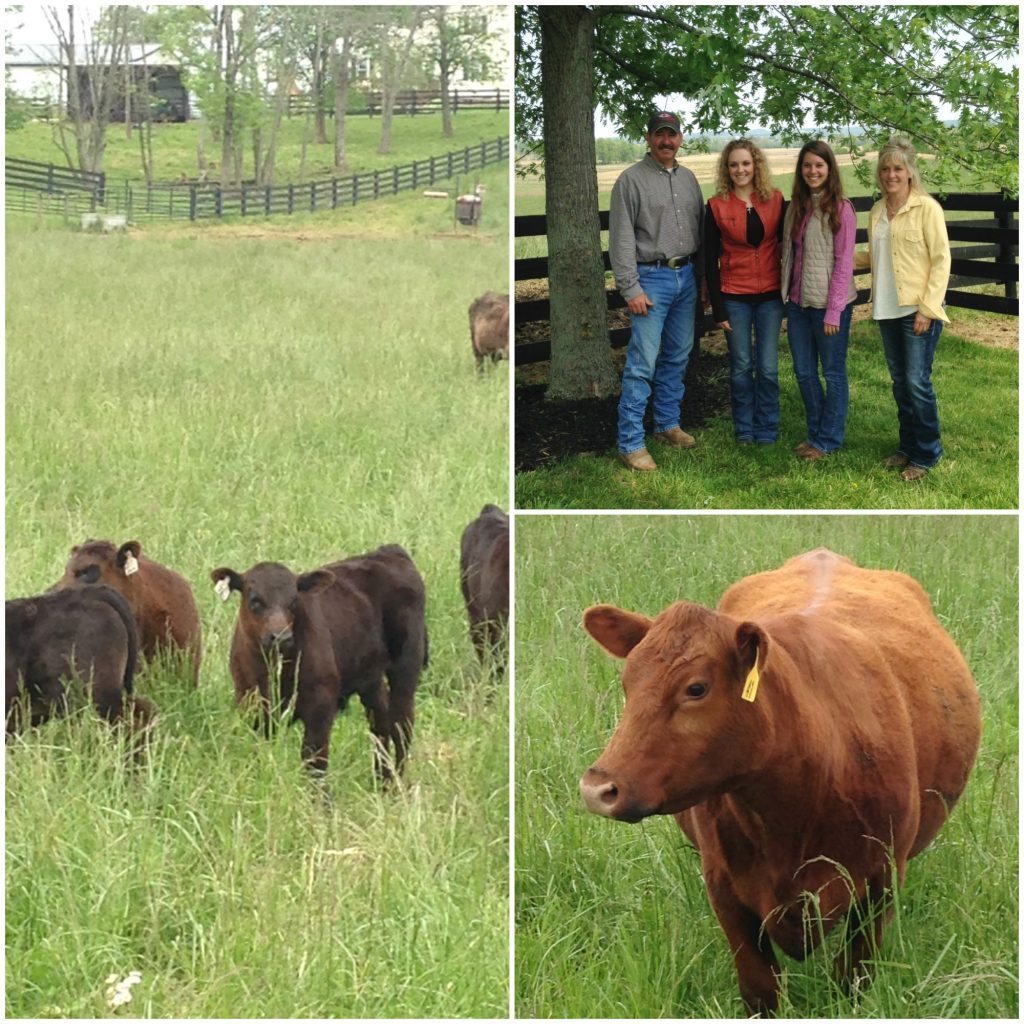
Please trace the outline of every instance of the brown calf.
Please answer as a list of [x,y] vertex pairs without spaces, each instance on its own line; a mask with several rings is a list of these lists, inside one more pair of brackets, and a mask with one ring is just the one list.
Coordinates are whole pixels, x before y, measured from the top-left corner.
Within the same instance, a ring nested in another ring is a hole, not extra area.
[[73,681],[83,684],[100,716],[112,724],[122,721],[127,703],[133,727],[145,728],[156,713],[151,702],[133,694],[133,678],[139,651],[136,624],[127,603],[112,589],[100,586],[79,592],[54,592],[6,602],[5,696],[6,733],[13,736],[27,725],[35,726],[66,710],[73,695],[66,686]]
[[485,359],[489,357],[493,363],[503,359],[508,360],[509,338],[509,295],[492,292],[488,292],[475,299],[469,309],[469,315],[471,338],[478,373],[483,373]]
[[483,507],[479,516],[465,528],[461,538],[460,581],[469,619],[470,634],[481,663],[490,651],[499,670],[503,670],[505,634],[509,610],[509,521],[507,515],[495,505],[489,504]]
[[191,664],[193,682],[197,685],[201,656],[201,628],[197,606],[190,586],[182,576],[143,555],[138,541],[128,541],[117,548],[111,541],[87,540],[80,546],[73,547],[64,574],[53,589],[60,590],[100,584],[113,588],[127,600],[137,623],[142,655],[151,662],[163,648],[185,652]]
[[[681,601],[652,619],[603,604],[586,610],[584,628],[609,652],[624,659],[625,710],[605,752],[580,780],[581,792],[588,810],[632,823],[653,814],[672,814],[700,853],[709,899],[732,949],[742,997],[751,1013],[772,1013],[777,1008],[779,968],[772,945],[801,960],[846,913],[852,918],[849,939],[836,965],[839,977],[849,982],[878,947],[890,912],[891,867],[902,881],[907,862],[934,838],[964,790],[981,736],[979,702],[972,675],[958,649],[939,623],[921,586],[905,574],[864,569],[822,548],[789,560],[782,568],[744,579],[727,590],[715,611]],[[807,927],[801,915],[813,893],[822,927]]]
[[[322,776],[327,770],[329,738],[335,715],[351,695],[360,697],[376,741],[375,766],[379,779],[390,780],[389,743],[394,745],[393,770],[401,774],[413,728],[415,693],[421,671],[428,664],[424,583],[409,555],[398,545],[391,545],[296,576],[285,565],[263,562],[241,574],[227,567],[214,570],[211,576],[225,600],[232,589],[242,595],[231,647],[230,664],[237,702],[259,694],[264,732],[269,732],[272,712],[288,706],[294,698],[294,715],[304,726],[302,757],[312,774]],[[280,674],[279,693],[270,692],[277,670]]]

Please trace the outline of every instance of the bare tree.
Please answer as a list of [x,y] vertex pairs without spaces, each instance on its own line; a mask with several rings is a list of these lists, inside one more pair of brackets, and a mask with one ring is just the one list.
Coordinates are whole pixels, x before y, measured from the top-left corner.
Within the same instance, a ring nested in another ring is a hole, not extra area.
[[[108,129],[115,103],[123,91],[121,78],[124,65],[128,63],[128,8],[112,7],[106,13],[106,30],[101,36],[79,21],[76,32],[75,7],[69,5],[63,12],[55,6],[44,7],[44,14],[56,40],[61,57],[63,84],[68,100],[66,112],[55,123],[56,140],[69,166],[88,172],[102,171]],[[80,36],[85,42],[77,43],[76,36]]]

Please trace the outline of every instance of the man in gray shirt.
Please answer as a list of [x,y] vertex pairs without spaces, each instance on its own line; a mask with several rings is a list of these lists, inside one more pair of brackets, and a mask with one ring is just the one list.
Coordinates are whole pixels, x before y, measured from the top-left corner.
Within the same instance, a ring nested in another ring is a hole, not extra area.
[[694,324],[699,285],[697,277],[704,202],[696,177],[674,159],[682,142],[681,125],[674,113],[658,112],[647,123],[648,154],[621,174],[612,191],[610,213],[610,259],[617,288],[628,303],[632,332],[627,352],[618,413],[618,446],[620,459],[632,470],[653,471],[657,467],[646,449],[642,420],[652,390],[655,438],[679,449],[693,447],[697,440],[679,428],[679,413],[684,391],[683,381],[694,338]]

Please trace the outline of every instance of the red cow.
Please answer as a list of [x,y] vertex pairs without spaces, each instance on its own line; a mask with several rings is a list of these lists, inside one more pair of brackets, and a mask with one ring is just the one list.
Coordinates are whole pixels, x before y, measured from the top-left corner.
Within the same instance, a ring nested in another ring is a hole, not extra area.
[[121,721],[128,705],[133,726],[145,728],[156,713],[151,702],[133,694],[133,681],[138,651],[137,629],[129,607],[121,596],[108,587],[97,587],[79,592],[50,592],[30,598],[10,600],[5,603],[6,732],[12,736],[28,725],[35,726],[64,711],[72,699],[68,686],[73,680],[84,685],[99,715],[112,724]]
[[[378,778],[390,780],[389,743],[394,747],[393,769],[401,774],[413,728],[415,691],[427,658],[424,583],[409,555],[398,545],[387,545],[373,552],[346,559],[297,576],[282,564],[261,562],[242,574],[228,568],[216,568],[211,576],[225,600],[232,589],[242,596],[231,646],[230,665],[237,701],[242,702],[255,693],[259,693],[264,731],[270,733],[271,713],[294,702],[294,716],[304,724],[302,758],[313,775],[323,776],[327,771],[329,738],[336,713],[352,695],[357,695],[365,708],[376,743],[375,761]],[[272,665],[280,669],[279,691],[272,694]]]
[[507,515],[495,505],[489,504],[483,507],[479,516],[465,528],[461,538],[460,581],[469,619],[471,638],[482,663],[490,650],[500,671],[504,664],[504,642],[509,610],[509,523]]
[[[581,779],[581,792],[588,810],[631,823],[653,814],[672,814],[699,851],[710,902],[730,943],[743,999],[752,1015],[777,1009],[779,969],[772,945],[801,960],[847,912],[851,917],[850,938],[835,967],[847,983],[879,946],[890,912],[891,867],[902,881],[907,862],[929,844],[962,794],[977,751],[981,727],[978,694],[965,659],[935,618],[926,594],[914,580],[897,572],[868,570],[822,548],[789,560],[782,568],[743,579],[726,592],[715,611],[680,601],[653,619],[603,604],[586,610],[583,627],[609,652],[626,660],[622,679],[627,699],[621,721],[603,754]],[[807,928],[802,917],[808,894],[814,894],[823,926]]]
[[182,576],[143,555],[138,541],[128,541],[117,548],[111,541],[87,540],[80,546],[73,547],[64,574],[53,589],[58,590],[102,584],[119,592],[128,602],[138,626],[141,652],[151,662],[163,648],[184,651],[191,663],[193,682],[197,685],[201,655],[201,628],[197,606],[190,586]]
[[492,362],[508,359],[509,337],[509,295],[492,292],[487,292],[476,299],[471,305],[469,311],[471,338],[478,373],[483,373],[485,359],[489,357]]

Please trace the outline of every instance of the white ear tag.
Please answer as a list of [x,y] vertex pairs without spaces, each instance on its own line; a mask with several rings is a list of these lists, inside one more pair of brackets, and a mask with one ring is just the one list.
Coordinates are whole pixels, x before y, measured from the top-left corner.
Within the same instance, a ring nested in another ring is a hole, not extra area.
[[139,569],[138,562],[134,555],[129,552],[126,555],[124,567],[124,573],[126,576],[130,576],[136,573]]
[[227,601],[230,596],[230,581],[228,577],[223,577],[216,581],[214,587],[215,593],[219,596],[222,601]]

